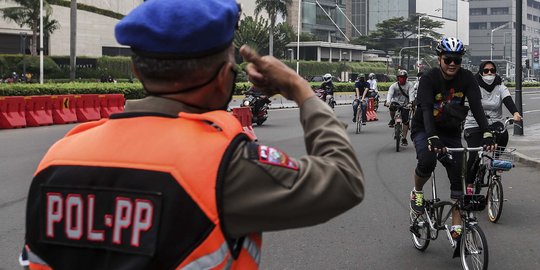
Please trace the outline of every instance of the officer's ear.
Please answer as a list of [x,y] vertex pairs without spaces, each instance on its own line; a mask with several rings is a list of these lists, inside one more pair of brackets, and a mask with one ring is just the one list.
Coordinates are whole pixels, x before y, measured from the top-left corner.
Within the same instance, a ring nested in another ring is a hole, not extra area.
[[132,63],[132,70],[133,74],[137,77],[138,80],[139,78],[139,81],[143,81],[142,75],[141,74],[139,70],[135,65],[135,64]]
[[222,66],[217,76],[216,81],[216,87],[218,91],[222,92],[228,96],[229,95],[229,91],[232,91],[231,86],[234,82],[235,78],[234,69],[235,68],[231,62],[227,61]]

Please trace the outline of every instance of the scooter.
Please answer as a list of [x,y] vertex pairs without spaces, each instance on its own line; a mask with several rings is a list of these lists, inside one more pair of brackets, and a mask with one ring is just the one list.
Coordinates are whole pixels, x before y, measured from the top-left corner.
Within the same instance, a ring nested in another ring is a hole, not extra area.
[[319,97],[322,101],[326,103],[333,109],[334,109],[336,103],[334,98],[333,95],[329,94],[327,90],[319,88],[320,89],[315,89],[314,91],[317,97]]
[[246,94],[246,95],[241,104],[241,107],[250,107],[252,114],[252,123],[255,123],[259,126],[263,124],[267,120],[268,116],[268,111],[269,105],[271,101],[267,96],[261,95],[256,95]]

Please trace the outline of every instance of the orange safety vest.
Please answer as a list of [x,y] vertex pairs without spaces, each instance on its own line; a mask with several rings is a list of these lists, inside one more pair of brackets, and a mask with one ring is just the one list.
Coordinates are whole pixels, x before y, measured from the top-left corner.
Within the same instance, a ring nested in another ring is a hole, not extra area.
[[27,210],[26,238],[30,269],[190,269],[258,269],[262,239],[260,234],[254,234],[238,239],[228,239],[222,229],[222,185],[228,164],[239,143],[254,138],[242,131],[242,127],[236,118],[222,110],[201,114],[180,113],[177,118],[153,114],[134,115],[128,113],[77,126],[62,139],[52,146],[39,165],[30,188]]

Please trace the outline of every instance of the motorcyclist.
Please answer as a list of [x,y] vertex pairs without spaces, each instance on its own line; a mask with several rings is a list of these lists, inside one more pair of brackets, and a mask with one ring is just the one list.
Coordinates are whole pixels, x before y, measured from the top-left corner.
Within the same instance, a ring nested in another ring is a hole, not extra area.
[[245,96],[252,96],[256,99],[255,100],[252,105],[253,107],[252,111],[255,116],[265,104],[269,104],[272,102],[271,101],[262,91],[258,89],[253,86],[252,86],[246,91],[244,92]]
[[357,110],[359,105],[361,106],[362,112],[362,124],[365,125],[367,121],[366,110],[367,104],[366,99],[366,95],[369,90],[369,85],[370,84],[365,81],[365,77],[364,75],[360,75],[355,83],[355,98],[352,105],[353,107],[353,122],[356,122],[357,116]]
[[335,88],[332,81],[332,75],[329,73],[328,73],[323,76],[323,82],[321,85],[321,89],[323,89],[325,90],[327,95],[331,95],[333,96]]
[[390,121],[388,125],[389,127],[393,128],[395,123],[394,119],[397,108],[391,104],[397,103],[401,106],[400,110],[403,127],[403,136],[401,142],[401,146],[407,146],[408,144],[406,137],[408,132],[409,127],[408,123],[409,123],[410,100],[410,96],[414,86],[412,83],[407,81],[408,75],[407,71],[403,70],[398,71],[397,79],[398,81],[392,84],[389,88],[387,96],[385,103],[385,106],[389,107],[390,115]]

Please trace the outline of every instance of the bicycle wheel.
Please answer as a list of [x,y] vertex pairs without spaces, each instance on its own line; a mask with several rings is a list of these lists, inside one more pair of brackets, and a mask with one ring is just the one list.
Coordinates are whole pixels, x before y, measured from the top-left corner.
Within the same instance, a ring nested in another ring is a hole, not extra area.
[[479,226],[475,224],[467,224],[464,228],[461,238],[460,250],[460,254],[462,266],[463,270],[483,270],[488,269],[488,248],[486,238],[483,232]]
[[490,182],[489,189],[488,187],[487,197],[488,217],[491,222],[496,223],[499,219],[502,213],[504,197],[503,196],[503,189],[501,181],[499,176],[493,176]]
[[421,251],[426,250],[429,245],[430,241],[430,230],[429,226],[428,221],[425,214],[419,216],[412,211],[410,211],[410,229],[413,243],[415,248]]
[[398,152],[400,151],[401,133],[401,128],[402,128],[400,123],[395,123],[394,130],[395,128],[395,136],[394,134],[396,145],[396,152]]

